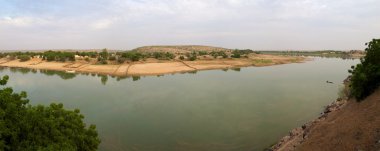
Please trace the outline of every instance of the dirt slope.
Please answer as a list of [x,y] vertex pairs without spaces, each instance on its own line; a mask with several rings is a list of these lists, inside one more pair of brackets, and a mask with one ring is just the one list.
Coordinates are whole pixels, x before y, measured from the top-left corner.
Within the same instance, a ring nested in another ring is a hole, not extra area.
[[357,102],[354,100],[350,100],[345,103],[341,101],[338,101],[328,106],[324,113],[327,113],[317,119],[306,124],[299,128],[293,129],[288,136],[286,136],[277,144],[268,150],[283,151],[361,151],[380,151],[380,88],[377,91],[361,102]]
[[349,101],[345,107],[338,111],[331,113],[324,121],[310,129],[307,140],[295,149],[297,150],[304,151],[355,151],[361,150],[364,151],[378,151],[380,148],[380,90],[377,90],[376,92],[361,102]]

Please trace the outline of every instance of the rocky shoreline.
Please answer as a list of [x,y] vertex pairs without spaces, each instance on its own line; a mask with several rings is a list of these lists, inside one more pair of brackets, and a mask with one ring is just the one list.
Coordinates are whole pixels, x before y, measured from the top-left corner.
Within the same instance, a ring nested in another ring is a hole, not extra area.
[[[295,128],[290,131],[289,134],[280,139],[278,143],[265,150],[266,151],[293,151],[308,138],[308,134],[309,134],[311,129],[318,124],[323,121],[333,112],[335,112],[343,108],[347,103],[349,99],[346,95],[344,98],[338,98],[337,100],[326,106],[324,110],[318,118],[311,121],[305,124],[304,124],[300,127]],[[350,79],[350,77],[344,80],[344,83],[346,86]]]

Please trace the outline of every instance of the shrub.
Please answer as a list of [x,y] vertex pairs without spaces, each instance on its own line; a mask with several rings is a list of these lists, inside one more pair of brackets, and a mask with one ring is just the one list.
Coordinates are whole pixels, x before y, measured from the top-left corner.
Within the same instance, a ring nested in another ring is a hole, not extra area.
[[19,58],[21,62],[24,62],[29,60],[32,58],[28,55],[20,55],[19,57],[18,55],[18,60]]
[[101,60],[100,63],[103,64],[108,64],[107,60]]
[[185,59],[184,56],[180,56],[179,58],[180,60],[184,60]]
[[59,61],[64,62],[68,60],[71,61],[75,61],[75,52],[68,52],[52,51],[51,50],[44,52],[42,55],[44,60],[51,61]]
[[124,63],[126,60],[126,58],[124,57],[120,57],[117,59],[118,63]]
[[190,62],[191,61],[195,61],[197,57],[193,55],[189,57]]
[[116,59],[116,57],[114,56],[110,56],[108,59],[111,61],[115,61]]
[[209,54],[206,52],[208,51],[199,51],[198,54],[201,56]]
[[233,58],[240,58],[241,57],[240,53],[234,51],[232,55],[230,56]]
[[164,60],[165,59],[174,59],[174,54],[167,52],[166,52]]
[[376,89],[379,87],[380,81],[380,39],[373,39],[371,42],[367,43],[368,47],[368,48],[365,49],[366,53],[365,57],[361,59],[361,63],[355,66],[351,66],[352,70],[348,71],[352,74],[350,88],[352,96],[353,96],[359,101],[363,99],[372,93]]
[[127,59],[130,59],[132,61],[139,61],[141,57],[142,59],[143,55],[140,53],[132,51],[127,51],[129,52],[125,52],[121,54],[121,57],[123,57]]
[[188,57],[190,61],[195,61],[197,58],[197,54],[194,52],[192,52]]

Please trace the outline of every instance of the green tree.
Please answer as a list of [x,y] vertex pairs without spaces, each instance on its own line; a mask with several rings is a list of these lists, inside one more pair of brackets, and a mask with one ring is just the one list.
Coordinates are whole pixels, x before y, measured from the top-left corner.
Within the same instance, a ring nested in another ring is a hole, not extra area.
[[239,51],[235,50],[234,52],[233,50],[231,57],[234,58],[240,58],[241,57],[241,53]]
[[197,59],[197,55],[196,52],[192,52],[191,55],[190,53],[188,57],[190,61],[195,61]]
[[368,48],[365,49],[366,53],[365,57],[361,59],[361,63],[355,66],[351,66],[352,70],[348,70],[352,74],[350,87],[351,93],[356,99],[360,101],[372,93],[376,89],[379,87],[380,83],[380,39],[373,39],[371,42],[367,43],[368,47]]
[[31,59],[29,55],[20,55],[19,57],[18,55],[18,60],[19,58],[21,62],[23,62],[27,61]]
[[[39,151],[61,150],[96,151],[100,141],[95,126],[91,125],[87,128],[83,121],[84,116],[79,113],[81,112],[77,109],[73,111],[65,110],[62,104],[54,104],[54,103],[47,107],[42,105],[34,106],[30,105],[26,92],[14,93],[12,88],[7,87],[7,88],[0,89],[0,150],[7,151],[41,150]],[[9,77],[5,76],[0,79],[0,85],[2,86],[6,85]]]
[[102,52],[99,53],[99,56],[104,59],[108,59],[109,54],[107,50],[108,49],[103,49]]

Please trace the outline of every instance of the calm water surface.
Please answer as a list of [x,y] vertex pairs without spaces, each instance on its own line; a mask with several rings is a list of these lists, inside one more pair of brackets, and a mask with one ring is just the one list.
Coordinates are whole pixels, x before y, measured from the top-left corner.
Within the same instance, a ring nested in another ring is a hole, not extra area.
[[[43,104],[47,105],[53,102],[61,102],[69,109],[79,108],[84,115],[87,123],[96,124],[102,141],[100,151],[120,151],[124,150],[141,151],[251,151],[260,150],[274,143],[291,129],[317,117],[322,110],[324,106],[335,100],[343,79],[348,75],[347,70],[352,65],[357,64],[359,60],[348,60],[315,58],[307,63],[282,65],[267,67],[251,67],[228,71],[216,70],[193,73],[159,76],[122,78],[92,75],[77,75],[51,71],[34,71],[27,69],[1,69],[0,75],[10,75],[9,85],[17,91],[27,91],[32,104]],[[326,84],[327,79],[336,84]]]

